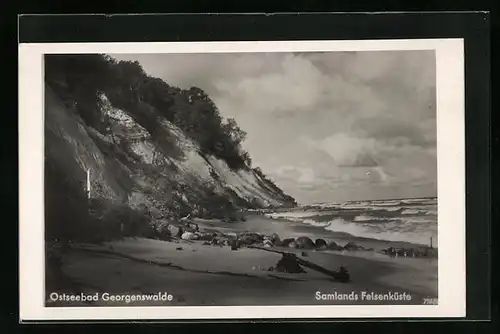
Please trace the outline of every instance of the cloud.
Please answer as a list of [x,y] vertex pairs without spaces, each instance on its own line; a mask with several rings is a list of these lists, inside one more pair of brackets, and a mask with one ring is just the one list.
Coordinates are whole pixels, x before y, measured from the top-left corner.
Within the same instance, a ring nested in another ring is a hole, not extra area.
[[350,166],[363,165],[363,161],[369,163],[374,166],[378,165],[375,161],[372,156],[376,151],[376,146],[377,144],[374,138],[360,138],[344,133],[339,133],[320,140],[314,140],[305,136],[300,139],[312,149],[321,150],[328,154],[338,166]]
[[243,145],[250,153],[255,165],[259,166],[297,199],[307,201],[326,201],[340,198],[409,197],[419,194],[436,195],[436,109],[435,56],[433,51],[375,51],[377,52],[279,53],[116,55],[120,59],[138,60],[149,74],[162,78],[168,83],[182,87],[198,86],[207,92],[217,105],[222,115],[235,118],[248,135]]
[[309,168],[290,166],[282,166],[273,172],[273,176],[274,175],[280,178],[285,178],[296,181],[296,182],[304,184],[310,184],[315,181],[315,174],[313,169]]
[[377,166],[377,167],[373,169],[376,173],[375,175],[377,175],[379,179],[379,183],[380,182],[386,183],[393,178],[393,176],[392,175],[387,173],[381,166]]
[[351,167],[374,167],[378,166],[378,164],[372,156],[371,154],[367,153],[363,153],[357,157],[353,164],[349,165],[344,165],[342,166]]

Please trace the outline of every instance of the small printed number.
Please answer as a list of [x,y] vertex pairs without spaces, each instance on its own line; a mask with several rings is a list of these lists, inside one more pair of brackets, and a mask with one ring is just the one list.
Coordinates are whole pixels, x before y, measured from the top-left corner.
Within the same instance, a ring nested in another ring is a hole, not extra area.
[[424,298],[423,301],[424,305],[437,305],[438,303],[438,299],[436,298]]

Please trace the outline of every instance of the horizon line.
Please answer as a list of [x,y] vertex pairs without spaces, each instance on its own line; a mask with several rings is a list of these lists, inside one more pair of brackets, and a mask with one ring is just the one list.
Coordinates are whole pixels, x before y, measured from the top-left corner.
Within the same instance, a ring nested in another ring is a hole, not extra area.
[[335,203],[340,202],[344,203],[348,202],[352,202],[373,201],[381,201],[398,200],[419,199],[436,199],[439,197],[436,195],[434,196],[413,197],[389,198],[375,199],[363,199],[355,200],[335,201],[318,202],[306,203],[301,203],[297,202],[299,206],[300,205],[311,205],[329,203]]

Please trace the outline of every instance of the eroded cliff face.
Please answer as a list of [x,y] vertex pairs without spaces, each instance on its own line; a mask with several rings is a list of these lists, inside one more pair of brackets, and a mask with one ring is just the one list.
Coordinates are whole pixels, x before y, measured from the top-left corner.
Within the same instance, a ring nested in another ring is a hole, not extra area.
[[46,84],[45,91],[45,136],[46,158],[46,197],[57,207],[56,201],[64,201],[64,194],[53,194],[64,190],[58,184],[67,181],[85,196],[87,171],[90,171],[91,190],[90,195],[92,200],[104,200],[108,203],[147,213],[154,219],[178,217],[188,214],[193,216],[222,218],[237,209],[294,206],[296,201],[249,167],[233,170],[225,162],[213,156],[201,153],[200,147],[173,124],[154,112],[146,113],[147,105],[142,106],[141,117],[146,117],[149,130],[142,125],[143,120],[137,118],[136,111],[117,109],[103,93],[100,97],[100,114],[107,118],[107,128],[98,130],[86,124],[77,113],[74,105],[68,105]]

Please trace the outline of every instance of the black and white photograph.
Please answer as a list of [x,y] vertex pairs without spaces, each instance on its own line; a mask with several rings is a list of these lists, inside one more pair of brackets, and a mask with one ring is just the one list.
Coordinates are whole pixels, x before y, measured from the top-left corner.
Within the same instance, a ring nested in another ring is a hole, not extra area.
[[[441,196],[438,157],[438,125],[447,122],[438,116],[437,50],[408,48],[275,51],[164,52],[128,51],[80,48],[75,52],[51,52],[42,54],[43,144],[43,264],[43,307],[53,309],[80,308],[156,308],[211,307],[387,305],[410,305],[433,308],[441,305],[443,263],[453,261],[441,258],[442,237]],[[460,230],[461,222],[446,223]]]

